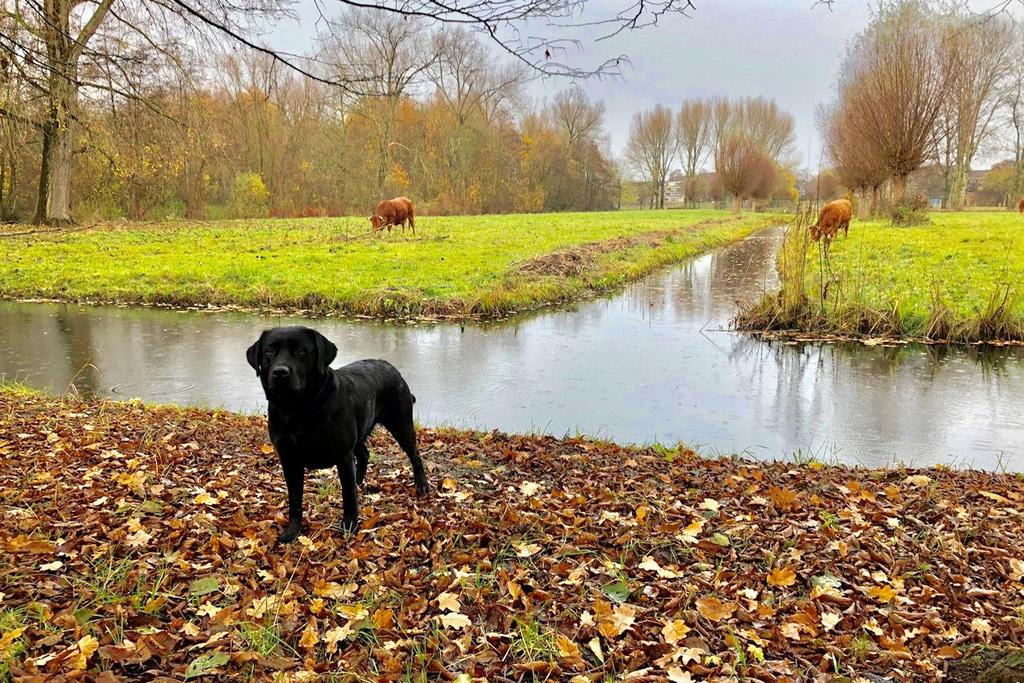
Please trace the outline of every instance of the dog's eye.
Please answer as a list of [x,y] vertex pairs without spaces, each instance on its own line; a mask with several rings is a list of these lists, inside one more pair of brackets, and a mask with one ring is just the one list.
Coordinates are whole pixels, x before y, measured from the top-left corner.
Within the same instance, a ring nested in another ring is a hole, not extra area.
[[274,349],[270,348],[266,348],[264,351],[264,355],[268,356],[272,356],[275,352]]
[[307,354],[307,350],[302,348],[297,348],[295,352],[296,356],[303,356]]

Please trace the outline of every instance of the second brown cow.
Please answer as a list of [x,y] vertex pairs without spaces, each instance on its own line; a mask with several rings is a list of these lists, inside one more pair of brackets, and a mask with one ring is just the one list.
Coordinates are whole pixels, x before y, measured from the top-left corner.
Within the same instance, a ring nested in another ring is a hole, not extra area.
[[406,220],[412,229],[412,234],[415,235],[414,209],[412,200],[404,196],[382,201],[377,205],[375,214],[369,218],[375,232],[386,227],[390,233],[391,226],[401,226],[404,232]]
[[820,211],[817,223],[809,228],[812,240],[817,241],[824,237],[830,242],[842,229],[847,236],[849,225],[852,219],[852,203],[846,199],[839,199],[827,203]]
[[1018,202],[1018,209],[1020,213],[1024,214],[1024,197],[1021,197]]

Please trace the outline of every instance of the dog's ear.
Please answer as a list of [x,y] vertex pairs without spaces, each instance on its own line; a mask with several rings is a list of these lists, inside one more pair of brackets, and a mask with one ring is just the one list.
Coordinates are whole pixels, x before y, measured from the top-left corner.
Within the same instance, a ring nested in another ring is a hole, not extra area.
[[248,363],[253,367],[258,377],[261,373],[261,364],[263,348],[263,343],[266,332],[263,331],[257,341],[248,348],[246,354]]
[[316,344],[318,365],[322,372],[326,372],[336,357],[337,353],[337,347],[322,334],[318,331],[310,329]]

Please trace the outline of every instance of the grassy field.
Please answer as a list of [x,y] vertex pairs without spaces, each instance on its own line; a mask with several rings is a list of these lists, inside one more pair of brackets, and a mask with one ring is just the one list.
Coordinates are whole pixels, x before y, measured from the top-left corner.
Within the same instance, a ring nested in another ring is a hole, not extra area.
[[1024,341],[1024,217],[1010,212],[930,213],[930,223],[911,227],[894,227],[886,220],[852,222],[849,237],[838,236],[826,261],[818,243],[810,242],[807,232],[799,223],[790,229],[778,263],[783,289],[750,306],[737,317],[737,326],[747,329],[794,332],[815,335],[887,337],[916,337],[940,342]]
[[583,683],[630,681],[852,681],[869,672],[898,681],[977,681],[979,665],[1024,639],[1024,525],[1020,524],[1024,480],[1014,475],[971,471],[851,469],[804,463],[753,463],[737,458],[702,460],[688,450],[631,449],[585,440],[422,429],[418,437],[434,492],[416,499],[407,462],[390,440],[375,435],[359,531],[345,538],[331,529],[340,520],[340,486],[330,470],[306,478],[306,535],[290,546],[274,545],[286,509],[284,485],[261,418],[135,403],[83,402],[0,388],[0,680],[141,680],[160,674],[178,680],[387,681],[567,681]]
[[366,219],[294,219],[126,225],[63,233],[0,237],[0,297],[79,301],[300,310],[318,314],[347,314],[392,317],[493,317],[615,288],[658,267],[742,237],[773,220],[765,215],[735,216],[727,212],[678,210],[419,218],[418,235],[360,235],[368,226]]

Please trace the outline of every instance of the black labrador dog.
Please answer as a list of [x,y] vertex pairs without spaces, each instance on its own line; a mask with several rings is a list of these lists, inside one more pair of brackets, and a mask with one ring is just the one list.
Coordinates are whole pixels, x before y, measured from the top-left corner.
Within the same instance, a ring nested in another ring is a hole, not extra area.
[[404,379],[395,367],[383,360],[360,360],[333,371],[329,366],[337,354],[337,347],[316,330],[297,326],[267,329],[247,351],[247,359],[260,378],[268,401],[269,435],[279,457],[287,484],[289,516],[288,524],[277,540],[286,543],[293,541],[302,531],[302,502],[305,470],[337,467],[343,492],[343,526],[348,532],[356,528],[358,517],[357,486],[362,484],[369,458],[365,441],[377,423],[384,426],[393,436],[409,458],[413,470],[417,495],[427,494],[428,486],[422,462],[417,450],[413,414],[414,397]]

